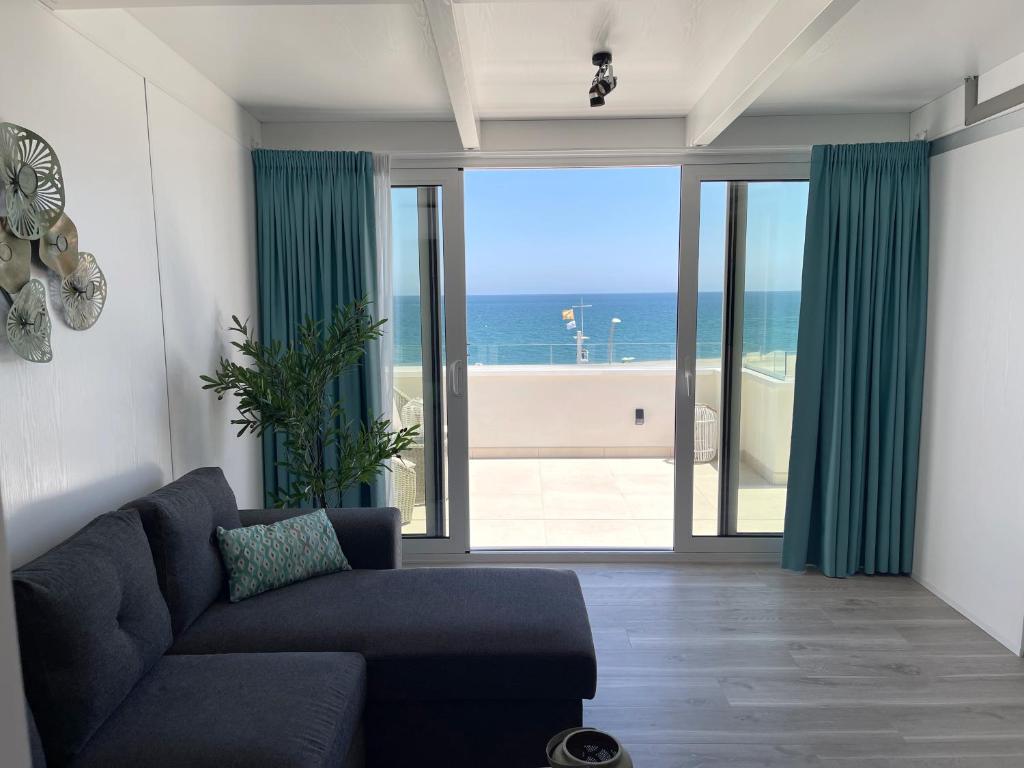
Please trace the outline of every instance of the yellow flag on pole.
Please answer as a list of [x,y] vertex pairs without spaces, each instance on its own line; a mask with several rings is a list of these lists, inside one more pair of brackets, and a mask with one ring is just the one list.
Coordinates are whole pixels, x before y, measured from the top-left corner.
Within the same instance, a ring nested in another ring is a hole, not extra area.
[[566,309],[562,311],[562,320],[566,322],[574,320],[574,310],[570,308],[571,309]]

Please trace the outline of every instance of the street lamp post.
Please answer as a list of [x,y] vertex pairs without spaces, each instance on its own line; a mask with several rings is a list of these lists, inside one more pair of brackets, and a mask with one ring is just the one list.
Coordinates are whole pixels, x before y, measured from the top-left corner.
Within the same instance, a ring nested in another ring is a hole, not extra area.
[[617,325],[621,324],[621,319],[617,317],[612,317],[610,325],[608,347],[608,363],[612,365],[613,359],[613,353],[614,335]]

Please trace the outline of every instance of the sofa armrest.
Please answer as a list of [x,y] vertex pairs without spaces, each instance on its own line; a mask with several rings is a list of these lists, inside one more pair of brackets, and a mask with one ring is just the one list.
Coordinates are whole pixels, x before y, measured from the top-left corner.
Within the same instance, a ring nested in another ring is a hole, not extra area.
[[[401,567],[401,537],[400,514],[398,508],[360,508],[326,509],[327,514],[336,532],[343,551],[354,569],[392,569]],[[255,510],[240,510],[240,517],[243,525],[270,524],[313,511],[308,509],[259,509]]]

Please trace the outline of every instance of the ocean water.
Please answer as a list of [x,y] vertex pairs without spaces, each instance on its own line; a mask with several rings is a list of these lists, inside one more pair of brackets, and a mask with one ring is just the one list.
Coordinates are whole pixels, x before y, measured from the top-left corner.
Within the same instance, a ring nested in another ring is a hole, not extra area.
[[[675,359],[676,315],[675,293],[644,294],[536,295],[467,295],[468,364],[498,365],[575,363],[575,331],[567,330],[560,316],[563,310],[582,303],[584,310],[575,309],[577,326],[581,321],[591,362],[622,361],[630,358],[637,362]],[[800,299],[799,291],[750,291],[744,295],[743,354],[796,353]],[[393,321],[396,335],[395,363],[408,365],[420,363],[420,319],[419,296],[395,296]],[[717,358],[721,356],[723,294],[719,292],[698,293],[697,320],[697,358]],[[620,318],[609,344],[612,317]]]

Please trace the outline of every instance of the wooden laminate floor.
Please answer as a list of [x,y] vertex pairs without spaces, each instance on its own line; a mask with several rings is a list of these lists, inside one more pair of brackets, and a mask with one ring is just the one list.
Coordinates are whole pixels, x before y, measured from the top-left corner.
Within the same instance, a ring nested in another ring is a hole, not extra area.
[[628,747],[638,768],[785,768],[808,765],[835,768],[1024,768],[1024,662],[909,578],[869,577],[833,580],[817,574],[793,575],[768,566],[688,565],[571,565],[579,575],[589,609],[599,661],[598,694],[585,708],[585,723],[611,731]]

